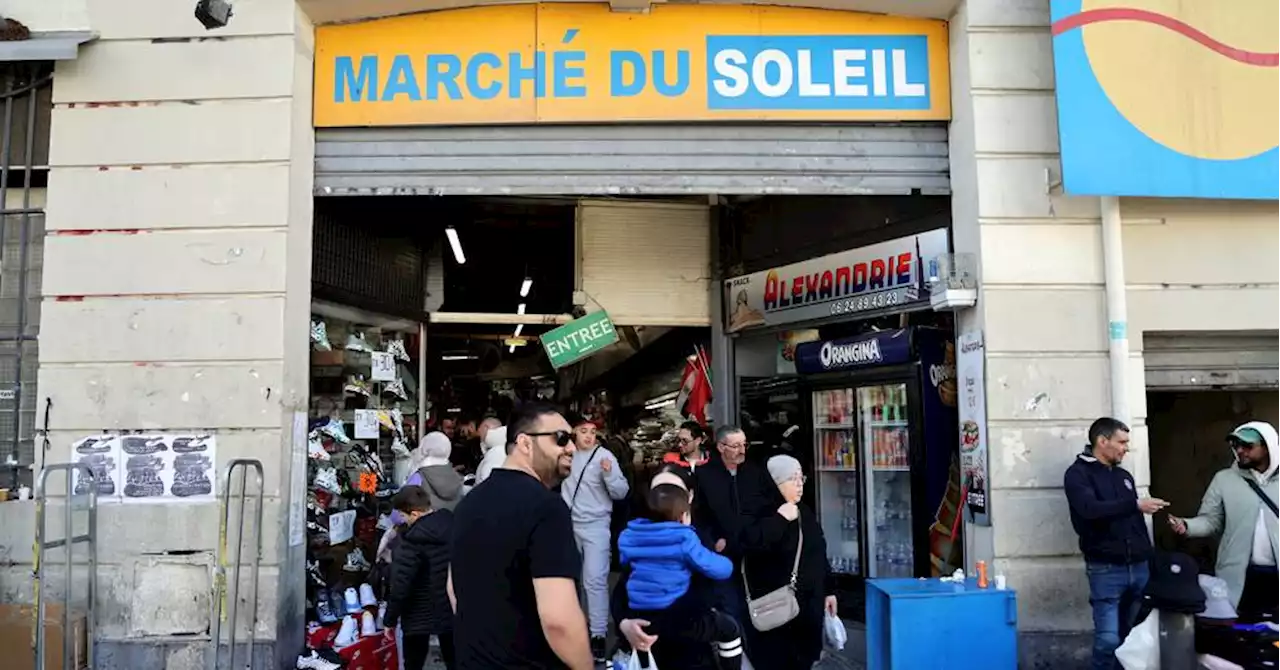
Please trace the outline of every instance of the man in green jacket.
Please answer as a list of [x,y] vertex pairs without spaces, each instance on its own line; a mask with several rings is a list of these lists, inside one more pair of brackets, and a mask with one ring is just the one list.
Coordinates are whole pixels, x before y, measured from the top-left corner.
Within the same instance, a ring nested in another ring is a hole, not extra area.
[[1185,519],[1170,515],[1169,524],[1176,533],[1192,537],[1220,536],[1215,574],[1226,582],[1233,602],[1242,621],[1276,620],[1278,595],[1277,586],[1277,500],[1280,496],[1277,472],[1280,467],[1280,460],[1277,456],[1277,430],[1268,423],[1255,421],[1241,425],[1227,437],[1237,463],[1216,473],[1202,500],[1197,516]]

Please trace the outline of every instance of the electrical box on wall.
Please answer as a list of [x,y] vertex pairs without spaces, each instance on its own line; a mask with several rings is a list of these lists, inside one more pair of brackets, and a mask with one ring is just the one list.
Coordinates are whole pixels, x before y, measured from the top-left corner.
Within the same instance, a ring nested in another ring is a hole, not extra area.
[[933,311],[957,310],[972,307],[976,304],[978,291],[975,255],[967,253],[939,254],[928,262],[926,280],[930,290],[930,301]]

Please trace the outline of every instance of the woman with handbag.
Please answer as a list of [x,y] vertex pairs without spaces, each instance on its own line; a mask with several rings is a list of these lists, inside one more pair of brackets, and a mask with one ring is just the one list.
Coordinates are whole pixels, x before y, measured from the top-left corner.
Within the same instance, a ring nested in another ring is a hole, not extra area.
[[777,488],[777,512],[745,526],[743,534],[743,572],[750,620],[742,623],[748,630],[748,650],[753,667],[771,670],[809,670],[819,659],[823,646],[824,614],[837,611],[833,583],[828,564],[825,537],[813,511],[799,503],[805,482],[800,463],[792,456],[778,455],[768,459],[767,469]]

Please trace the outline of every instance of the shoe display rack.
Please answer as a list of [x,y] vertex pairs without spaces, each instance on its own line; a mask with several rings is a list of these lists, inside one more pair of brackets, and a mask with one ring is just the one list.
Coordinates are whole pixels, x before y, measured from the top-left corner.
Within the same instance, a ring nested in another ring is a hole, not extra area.
[[380,541],[390,526],[390,497],[396,488],[390,467],[397,457],[406,457],[418,438],[415,434],[418,384],[412,373],[417,364],[409,355],[412,333],[387,330],[314,315],[311,326],[311,387],[308,450],[307,547],[307,646],[298,657],[296,668],[311,670],[399,670],[396,645],[385,637],[382,622],[385,606],[385,563],[375,568]]

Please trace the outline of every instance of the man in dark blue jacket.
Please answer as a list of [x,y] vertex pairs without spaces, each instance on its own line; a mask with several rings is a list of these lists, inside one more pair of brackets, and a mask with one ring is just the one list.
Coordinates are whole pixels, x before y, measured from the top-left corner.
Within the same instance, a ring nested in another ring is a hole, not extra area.
[[1079,547],[1085,558],[1095,630],[1091,667],[1095,670],[1112,670],[1119,667],[1114,652],[1131,628],[1149,575],[1148,566],[1152,546],[1143,514],[1153,514],[1169,504],[1157,498],[1139,499],[1133,477],[1119,465],[1129,449],[1130,431],[1127,425],[1113,418],[1099,418],[1090,427],[1088,435],[1090,443],[1064,474],[1064,487],[1069,505],[1072,525],[1079,538]]

